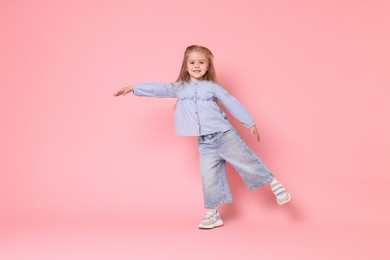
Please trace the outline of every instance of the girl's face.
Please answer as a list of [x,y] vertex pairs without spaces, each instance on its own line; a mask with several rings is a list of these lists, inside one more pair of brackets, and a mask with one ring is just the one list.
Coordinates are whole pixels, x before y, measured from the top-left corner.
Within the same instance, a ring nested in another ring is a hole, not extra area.
[[190,75],[191,81],[196,82],[200,81],[204,78],[203,77],[207,71],[208,67],[208,62],[207,58],[203,53],[194,51],[194,52],[189,53],[187,61],[187,71]]

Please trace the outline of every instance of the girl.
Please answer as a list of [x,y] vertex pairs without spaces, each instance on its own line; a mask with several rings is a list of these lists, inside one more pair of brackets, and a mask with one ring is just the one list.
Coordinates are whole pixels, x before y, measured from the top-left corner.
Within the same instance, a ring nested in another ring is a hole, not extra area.
[[253,191],[269,183],[278,203],[282,205],[290,201],[291,197],[282,184],[278,182],[257,156],[246,145],[227,119],[226,115],[220,108],[218,103],[222,104],[231,114],[245,126],[250,129],[251,134],[259,141],[259,135],[254,121],[238,100],[217,84],[216,75],[213,63],[213,55],[210,50],[203,46],[193,45],[186,48],[180,73],[176,83],[146,83],[125,87],[116,92],[114,96],[126,95],[132,91],[135,96],[177,98],[175,117],[175,126],[176,134],[180,136],[198,136],[198,148],[200,156],[200,167],[204,200],[204,206],[206,210],[205,216],[198,227],[202,229],[211,229],[223,225],[217,207],[233,201],[226,176],[226,162],[230,163],[240,175],[249,189]]

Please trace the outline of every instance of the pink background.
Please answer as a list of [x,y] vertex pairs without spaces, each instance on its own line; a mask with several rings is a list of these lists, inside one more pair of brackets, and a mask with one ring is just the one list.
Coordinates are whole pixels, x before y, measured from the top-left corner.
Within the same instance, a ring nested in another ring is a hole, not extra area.
[[[0,259],[213,259],[217,256],[226,259],[241,257],[252,259],[383,259],[390,256],[388,245],[390,238],[390,165],[389,79],[390,59],[390,2],[385,0],[291,1],[219,1],[199,0],[194,2],[173,0],[163,1],[50,1],[1,1],[0,6],[1,49],[0,70],[0,118],[1,122],[0,149]],[[269,188],[250,193],[232,168],[227,169],[235,202],[220,208],[226,226],[209,232],[195,229],[204,213],[200,181],[196,138],[175,137],[173,124],[175,100],[138,98],[131,95],[115,98],[111,95],[118,89],[133,83],[154,81],[171,82],[177,79],[185,46],[199,44],[209,47],[215,55],[215,65],[220,83],[241,101],[255,119],[262,139],[258,144],[247,130],[232,118],[233,123],[251,147],[291,192],[293,201],[284,207],[277,206]]]

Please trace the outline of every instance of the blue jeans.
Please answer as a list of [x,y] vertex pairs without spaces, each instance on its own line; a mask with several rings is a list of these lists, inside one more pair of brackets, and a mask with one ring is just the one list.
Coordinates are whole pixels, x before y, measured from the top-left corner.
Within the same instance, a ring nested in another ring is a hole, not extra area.
[[200,157],[200,166],[205,208],[215,208],[223,204],[228,203],[233,201],[232,195],[228,183],[226,175],[226,162],[230,163],[239,174],[245,183],[249,190],[253,190],[257,189],[272,181],[274,177],[262,162],[250,149],[241,138],[234,128],[224,132],[220,132],[198,137],[198,146]]

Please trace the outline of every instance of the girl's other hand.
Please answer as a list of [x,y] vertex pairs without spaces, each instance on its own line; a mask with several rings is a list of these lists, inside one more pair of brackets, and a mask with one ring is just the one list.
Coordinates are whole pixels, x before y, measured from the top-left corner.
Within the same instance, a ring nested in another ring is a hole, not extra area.
[[123,96],[131,92],[134,92],[134,90],[133,86],[127,86],[129,87],[125,87],[121,89],[115,93],[114,92],[114,96],[118,96],[123,95]]
[[260,139],[259,135],[256,125],[252,125],[254,126],[250,127],[250,130],[253,137],[254,135],[256,139],[259,143]]

